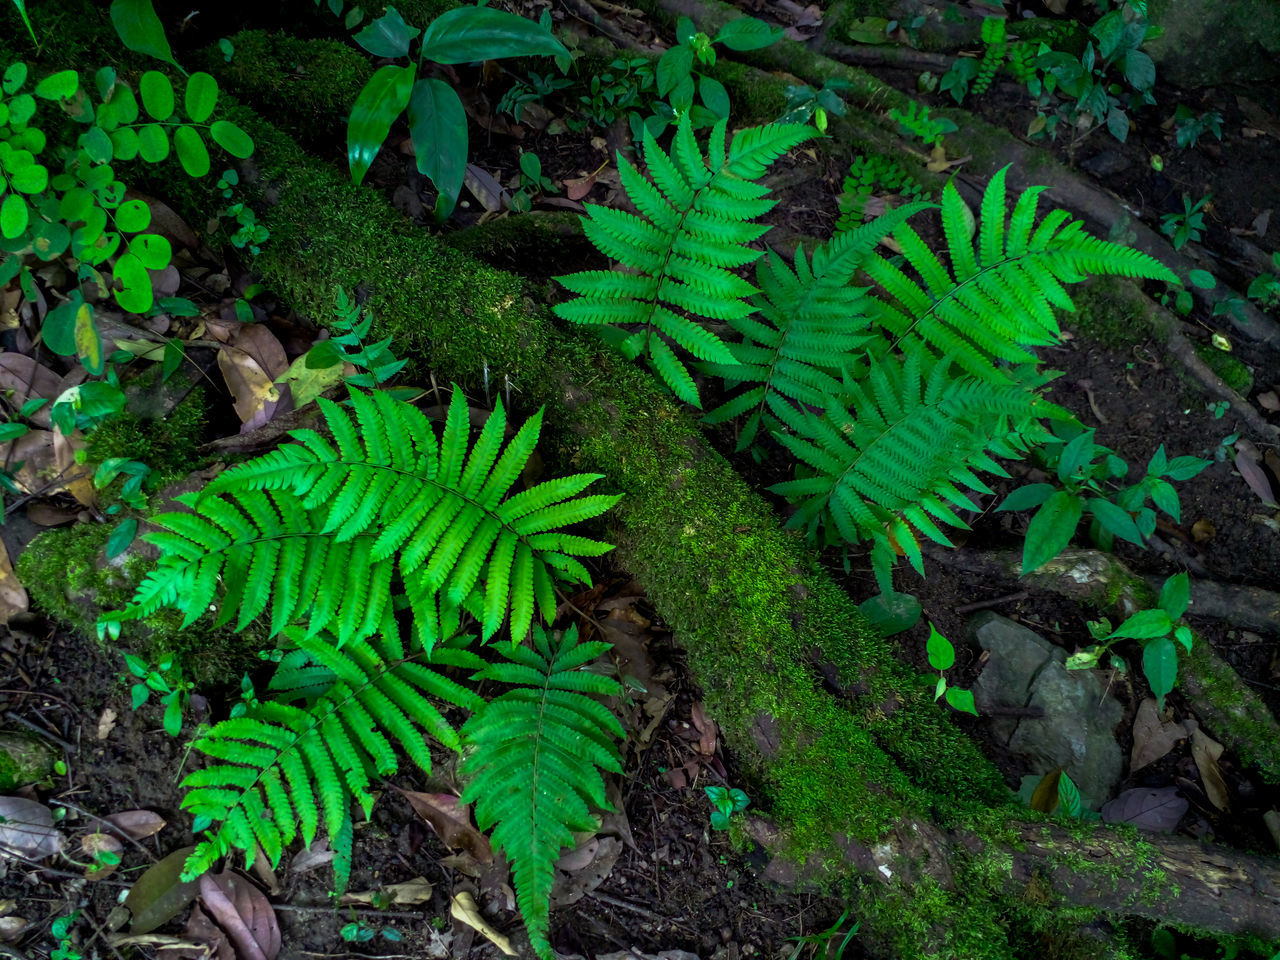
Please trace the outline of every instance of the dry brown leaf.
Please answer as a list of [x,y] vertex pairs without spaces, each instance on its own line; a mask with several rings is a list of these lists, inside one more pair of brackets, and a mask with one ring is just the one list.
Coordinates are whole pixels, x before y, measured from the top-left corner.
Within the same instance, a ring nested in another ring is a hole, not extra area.
[[1133,745],[1130,772],[1135,772],[1167,755],[1179,741],[1188,736],[1188,731],[1183,725],[1164,721],[1159,714],[1155,699],[1147,698],[1139,706],[1133,727]]
[[166,960],[236,960],[235,951],[225,935],[200,907],[197,903],[192,908],[181,940],[166,944],[158,945],[158,954]]
[[234,398],[234,407],[237,415],[242,422],[241,434],[266,424],[274,413],[279,400],[279,392],[272,377],[263,370],[260,364],[244,351],[227,345],[218,352],[218,365]]
[[566,906],[576,902],[599,887],[610,875],[623,849],[621,841],[612,837],[597,836],[560,859],[556,865],[557,871],[550,898],[553,906],[558,907]]
[[84,449],[86,445],[83,437],[77,432],[70,436],[66,436],[59,431],[54,431],[52,441],[54,461],[59,479],[54,490],[64,490],[72,495],[79,503],[95,509],[98,503],[97,492],[92,481],[93,470],[88,464],[77,462],[76,454]]
[[375,890],[345,893],[340,900],[340,904],[369,904],[382,909],[416,905],[428,902],[432,898],[433,885],[423,877],[417,877],[405,882],[391,884]]
[[50,412],[52,402],[58,396],[59,376],[33,359],[20,353],[0,353],[0,389],[13,392],[9,399],[15,408],[34,398],[42,398],[49,401],[28,418],[30,422],[44,429],[51,429]]
[[292,857],[289,864],[289,871],[293,873],[303,873],[331,863],[334,858],[334,853],[329,847],[327,838],[321,838],[312,842],[309,847]]
[[260,882],[270,896],[276,896],[280,893],[282,888],[278,878],[268,859],[260,846],[255,844],[253,864],[250,868],[253,874]]
[[474,164],[467,163],[464,176],[464,184],[488,212],[499,212],[510,203],[510,194],[491,174]]
[[274,911],[264,895],[247,878],[229,871],[218,874],[204,874],[199,881],[200,897],[213,919],[230,939],[240,960],[274,960],[280,951],[281,937]]
[[1262,467],[1257,449],[1249,440],[1243,438],[1236,441],[1235,447],[1236,454],[1235,461],[1236,468],[1253,493],[1268,506],[1276,506],[1276,498],[1269,478]]
[[229,342],[230,346],[243,351],[253,358],[258,365],[265,373],[274,378],[281,377],[290,366],[284,349],[276,336],[265,325],[254,323],[245,323],[240,325]]
[[[119,865],[123,846],[120,840],[109,834],[98,832],[82,837],[80,843],[82,852],[89,857],[91,862],[85,869],[85,878],[91,881],[103,880],[115,872]],[[104,855],[107,859],[103,860]]]
[[718,728],[715,722],[706,716],[704,705],[700,702],[695,702],[691,709],[691,723],[699,735],[697,742],[698,751],[704,756],[713,756],[716,750],[718,735]]
[[19,916],[5,916],[0,918],[0,941],[7,942],[14,942],[25,932],[30,925],[29,921]]
[[118,717],[117,712],[111,708],[105,708],[98,721],[96,733],[97,739],[104,740],[110,735],[111,731],[115,728]]
[[1062,772],[1062,768],[1056,768],[1048,773],[1043,777],[1033,793],[1030,805],[1032,809],[1050,815],[1059,803],[1059,794],[1058,790],[1059,782]]
[[157,834],[166,825],[166,821],[159,815],[149,810],[137,809],[115,813],[103,818],[108,823],[115,827],[131,839],[140,840]]
[[568,200],[580,201],[588,195],[595,184],[598,176],[609,166],[607,161],[590,174],[582,177],[562,181]]
[[1192,756],[1199,772],[1206,794],[1214,805],[1220,810],[1227,811],[1230,807],[1230,794],[1224,779],[1218,761],[1225,748],[1198,728],[1192,734]]
[[482,863],[492,863],[493,853],[489,841],[472,823],[469,805],[460,803],[458,798],[452,794],[437,794],[408,791],[394,788],[406,798],[415,811],[432,827],[443,842],[452,849],[464,849]]
[[30,860],[40,860],[61,852],[64,837],[53,827],[52,813],[48,807],[35,801],[19,797],[0,797],[0,853],[14,855]]
[[1212,523],[1206,518],[1200,518],[1192,526],[1192,536],[1196,543],[1203,543],[1213,539],[1216,535],[1216,529]]
[[485,937],[507,956],[515,956],[519,954],[512,947],[510,939],[499,933],[487,923],[481,914],[478,905],[470,893],[463,891],[453,897],[450,908],[451,916],[455,919],[476,931]]
[[182,881],[181,876],[186,860],[196,847],[188,846],[174,851],[146,870],[133,884],[123,904],[131,916],[130,934],[148,934],[181,912],[197,895],[199,886],[196,881]]
[[39,526],[50,527],[63,525],[74,522],[78,519],[80,511],[57,504],[41,501],[29,503],[25,510],[27,519]]
[[29,596],[13,570],[5,545],[0,541],[0,624],[7,624],[12,617],[27,610],[29,606]]

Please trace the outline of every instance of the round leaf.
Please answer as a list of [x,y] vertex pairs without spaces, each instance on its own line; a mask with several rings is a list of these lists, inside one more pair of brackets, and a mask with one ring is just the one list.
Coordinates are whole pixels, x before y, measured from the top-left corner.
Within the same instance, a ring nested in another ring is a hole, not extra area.
[[1213,274],[1207,271],[1199,269],[1192,269],[1188,275],[1190,282],[1198,288],[1207,290],[1212,289],[1216,286],[1216,279]]
[[34,194],[43,192],[49,184],[48,170],[42,165],[38,164],[30,164],[10,173],[10,185],[15,189],[24,193]]
[[139,154],[143,160],[149,163],[159,163],[168,157],[170,149],[169,140],[165,130],[161,125],[154,123],[149,123],[138,128]]
[[95,125],[90,127],[80,138],[80,144],[93,162],[99,164],[108,163],[113,159],[114,151],[113,141],[101,127]]
[[214,121],[210,128],[210,133],[216,144],[233,156],[240,159],[246,159],[252,155],[254,150],[254,144],[251,138],[243,130],[233,123],[224,120]]
[[69,69],[52,74],[44,79],[35,87],[34,92],[37,97],[53,100],[58,99],[67,99],[74,95],[79,85],[77,71]]
[[0,235],[7,239],[17,238],[23,234],[29,222],[29,209],[26,202],[19,194],[10,192],[0,204]]
[[468,144],[465,110],[457,94],[447,82],[434,79],[424,79],[414,83],[408,109],[410,135],[415,151],[418,171],[432,180],[449,210],[459,195],[465,175]]
[[208,73],[196,72],[189,77],[186,86],[184,102],[185,110],[190,120],[195,123],[204,123],[212,113],[217,101],[218,93],[217,81]]
[[915,597],[908,594],[894,593],[889,595],[881,594],[870,598],[859,605],[860,612],[884,635],[888,636],[904,631],[915,625],[922,613],[921,605]]
[[447,12],[433,20],[424,33],[420,55],[421,59],[446,64],[454,64],[516,56],[570,56],[569,51],[542,25],[522,17],[488,7],[464,6]]
[[[775,29],[762,21],[752,17],[741,17],[724,25],[712,42],[722,43],[728,48],[735,51],[750,51],[770,46],[783,36],[783,31]],[[883,42],[883,28],[881,28],[879,42]]]
[[137,257],[148,270],[162,270],[169,265],[172,255],[171,243],[165,238],[154,234],[140,234],[131,241],[129,247],[129,253]]
[[41,260],[50,261],[61,255],[66,250],[70,243],[70,231],[62,222],[38,222],[34,234],[32,244],[35,253]]
[[25,63],[19,61],[8,66],[3,75],[0,87],[6,95],[13,95],[26,81],[28,74],[28,69]]
[[175,100],[172,84],[165,75],[157,71],[148,71],[141,77],[140,88],[143,105],[149,115],[155,120],[166,121],[174,114]]
[[174,133],[174,144],[180,163],[187,174],[195,178],[203,177],[209,172],[211,164],[207,148],[197,129],[192,126],[184,125],[177,128]]
[[151,221],[151,213],[147,204],[140,200],[135,199],[126,201],[117,208],[115,216],[116,226],[122,231],[128,233],[136,233],[146,229]]
[[349,116],[347,136],[347,152],[353,182],[360,184],[395,120],[409,103],[414,86],[415,68],[389,65],[379,68],[360,92]]
[[142,261],[135,254],[125,253],[116,261],[114,272],[115,279],[123,288],[114,292],[115,299],[126,312],[144,314],[153,304],[153,293],[150,277]]
[[13,98],[9,103],[10,115],[9,121],[11,125],[20,126],[24,125],[34,116],[36,105],[34,98],[29,94],[22,94]]
[[41,329],[43,342],[51,351],[60,356],[75,356],[77,351],[75,334],[78,310],[83,307],[87,307],[78,291],[73,291],[71,298],[48,312]]
[[126,162],[134,159],[139,155],[140,143],[137,132],[131,127],[121,127],[110,133],[115,159]]

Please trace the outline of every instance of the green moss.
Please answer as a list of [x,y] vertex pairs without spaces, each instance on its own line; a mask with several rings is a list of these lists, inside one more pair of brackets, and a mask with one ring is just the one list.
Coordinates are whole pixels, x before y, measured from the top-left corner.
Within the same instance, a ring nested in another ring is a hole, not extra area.
[[[106,524],[81,524],[69,528],[46,531],[31,542],[19,558],[15,569],[37,608],[68,625],[87,638],[97,638],[96,621],[102,612],[124,607],[153,563],[130,552],[108,562],[103,549],[114,526]],[[200,685],[225,683],[238,677],[254,662],[253,654],[266,643],[265,631],[257,623],[242,634],[209,626],[207,619],[183,630],[181,613],[166,609],[139,622],[122,636],[118,648],[131,650],[153,663],[171,654],[187,676]]]
[[[196,450],[206,437],[206,403],[204,391],[197,387],[174,407],[167,418],[158,420],[126,410],[90,432],[86,441],[86,451],[89,462],[97,464],[116,457],[138,460],[150,467],[153,472],[147,487],[152,490],[183,480],[200,464],[201,458]],[[108,489],[108,494],[124,482],[121,478]]]
[[1230,388],[1242,396],[1248,396],[1252,391],[1254,380],[1253,372],[1245,363],[1230,353],[1217,349],[1210,344],[1196,343],[1195,350],[1197,354],[1213,372]]
[[1125,288],[1133,288],[1132,282],[1117,277],[1095,277],[1084,283],[1073,285],[1068,291],[1076,308],[1075,314],[1062,314],[1060,320],[1062,324],[1082,334],[1092,341],[1112,349],[1126,350],[1136,343],[1143,343],[1150,339],[1153,331],[1147,321],[1147,314],[1127,296]]
[[580,262],[596,255],[593,247],[584,238],[580,215],[567,211],[546,212],[537,211],[529,214],[503,217],[441,236],[442,241],[449,246],[496,268],[518,272],[541,279],[548,277],[565,263]]

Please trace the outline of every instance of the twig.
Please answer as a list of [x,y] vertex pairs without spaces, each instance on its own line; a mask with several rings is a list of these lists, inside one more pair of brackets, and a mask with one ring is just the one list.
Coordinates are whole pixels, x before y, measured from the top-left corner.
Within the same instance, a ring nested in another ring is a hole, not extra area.
[[365,908],[348,905],[325,907],[303,906],[287,904],[272,904],[273,909],[278,911],[316,915],[331,915],[336,916],[350,912],[360,915],[375,916],[391,919],[422,920],[426,914],[426,910],[416,912],[402,911],[388,911],[370,907]]
[[73,755],[78,749],[73,745],[12,711],[6,711],[5,716],[6,718],[27,728],[33,732],[59,745],[66,752]]
[[1007,594],[1002,596],[954,607],[954,614],[961,615],[996,606],[1025,599],[1029,596],[1028,591],[1019,591],[1014,593]]

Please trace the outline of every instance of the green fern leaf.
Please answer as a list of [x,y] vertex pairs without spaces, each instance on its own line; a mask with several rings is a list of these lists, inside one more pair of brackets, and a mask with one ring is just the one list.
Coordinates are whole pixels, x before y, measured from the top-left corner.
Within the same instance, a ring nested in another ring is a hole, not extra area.
[[621,761],[612,738],[624,736],[621,725],[595,697],[616,696],[623,690],[615,680],[577,669],[609,649],[607,642],[578,643],[575,627],[556,640],[538,627],[533,632],[534,647],[500,648],[510,662],[491,664],[476,674],[476,679],[495,680],[515,687],[491,701],[461,728],[465,753],[458,772],[467,781],[461,799],[474,804],[480,829],[493,828],[493,840],[502,848],[512,866],[517,898],[535,953],[548,960],[554,957],[547,939],[549,920],[548,905],[556,862],[564,848],[574,845],[574,832],[593,832],[597,827],[590,808],[610,809],[599,769],[621,772]]

